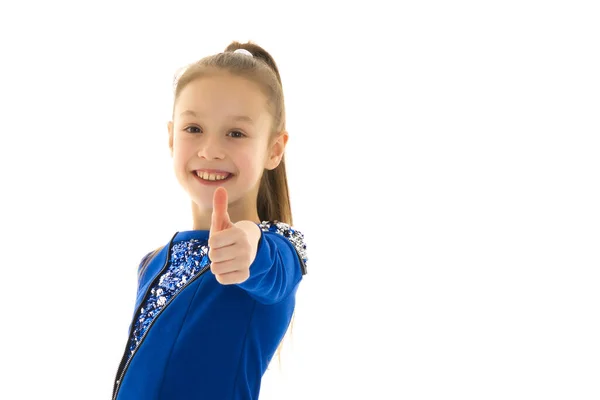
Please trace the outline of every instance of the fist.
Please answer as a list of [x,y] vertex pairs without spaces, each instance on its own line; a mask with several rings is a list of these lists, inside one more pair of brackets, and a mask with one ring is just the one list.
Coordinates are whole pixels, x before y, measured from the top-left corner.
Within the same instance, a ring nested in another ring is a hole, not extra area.
[[255,258],[256,250],[252,243],[244,224],[237,225],[231,222],[228,212],[228,201],[227,192],[224,187],[218,187],[214,193],[213,202],[213,210],[208,242],[209,250],[208,255],[211,262],[210,269],[219,283],[226,285],[242,283],[248,279],[250,275],[250,266]]

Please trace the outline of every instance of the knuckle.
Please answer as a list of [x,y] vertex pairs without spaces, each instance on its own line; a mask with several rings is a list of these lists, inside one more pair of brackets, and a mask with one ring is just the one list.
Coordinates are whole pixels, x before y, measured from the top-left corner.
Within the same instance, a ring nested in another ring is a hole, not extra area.
[[218,275],[220,271],[219,272],[220,268],[219,267],[216,263],[212,262],[210,268],[213,273],[213,274]]

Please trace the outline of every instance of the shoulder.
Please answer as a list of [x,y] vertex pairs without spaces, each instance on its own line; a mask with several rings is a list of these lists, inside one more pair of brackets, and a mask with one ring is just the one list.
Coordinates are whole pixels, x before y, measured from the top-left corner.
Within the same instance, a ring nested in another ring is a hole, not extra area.
[[165,246],[163,245],[149,252],[142,258],[138,267],[138,279],[139,281],[147,268],[150,262],[158,252],[164,248]]
[[287,223],[275,220],[273,221],[263,221],[259,224],[259,228],[264,232],[273,233],[286,238],[293,245],[297,252],[305,267],[308,261],[306,249],[306,242],[303,233]]

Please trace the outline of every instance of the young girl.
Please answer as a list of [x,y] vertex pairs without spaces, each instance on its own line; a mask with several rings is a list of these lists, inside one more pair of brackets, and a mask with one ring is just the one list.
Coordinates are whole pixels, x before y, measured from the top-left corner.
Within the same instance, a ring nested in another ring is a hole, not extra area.
[[168,244],[145,255],[140,262],[137,300],[127,345],[116,375],[112,399],[125,400],[192,399],[225,400],[258,398],[262,377],[287,330],[294,311],[296,290],[306,271],[307,257],[303,234],[293,229],[284,158],[288,134],[285,129],[285,107],[280,76],[275,62],[265,50],[255,44],[232,42],[224,52],[204,58],[189,67],[176,81],[172,121],[168,123],[169,144],[176,177],[191,199],[194,230],[175,233]]

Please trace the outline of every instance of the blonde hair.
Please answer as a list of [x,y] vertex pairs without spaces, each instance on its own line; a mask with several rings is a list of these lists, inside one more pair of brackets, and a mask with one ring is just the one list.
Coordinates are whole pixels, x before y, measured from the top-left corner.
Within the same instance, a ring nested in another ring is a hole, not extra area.
[[[281,78],[276,63],[270,54],[261,47],[251,42],[241,43],[234,41],[225,48],[224,52],[205,57],[187,67],[181,75],[176,76],[174,83],[174,100],[173,109],[182,90],[191,82],[201,77],[209,75],[216,70],[225,71],[233,75],[245,78],[257,84],[267,99],[268,110],[272,117],[271,129],[269,139],[269,145],[278,134],[286,129],[285,106]],[[279,221],[293,225],[286,171],[284,153],[278,166],[271,170],[264,170],[260,182],[257,198],[257,207],[258,215],[261,221]],[[245,49],[251,53],[253,57],[233,53],[238,49]],[[282,340],[276,351],[280,362],[281,360]],[[294,314],[290,326],[293,330]]]

